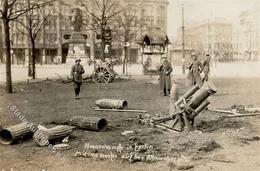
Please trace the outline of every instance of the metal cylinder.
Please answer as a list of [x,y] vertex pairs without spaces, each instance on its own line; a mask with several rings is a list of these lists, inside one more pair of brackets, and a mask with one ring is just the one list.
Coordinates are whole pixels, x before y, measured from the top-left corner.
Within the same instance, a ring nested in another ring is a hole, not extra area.
[[33,126],[37,127],[35,125],[31,125],[31,127],[28,126],[28,123],[22,123],[17,125],[16,125],[6,128],[2,129],[0,132],[0,143],[7,145],[7,144],[11,144],[15,143],[20,140],[25,138],[31,136],[33,132],[32,131]]
[[73,131],[73,127],[64,125],[60,125],[49,129],[43,130],[39,130],[34,133],[33,137],[34,141],[37,145],[43,147],[43,146],[47,146],[51,143],[49,142],[52,141],[60,139],[60,140],[71,135]]
[[78,128],[90,130],[95,131],[105,131],[107,128],[108,124],[107,120],[103,118],[93,117],[77,116],[71,117],[70,124],[77,127]]
[[95,104],[100,108],[107,109],[123,109],[127,108],[128,103],[127,102],[126,100],[122,100],[108,99],[99,99],[101,100],[97,100]]
[[189,117],[189,119],[193,119],[194,118],[203,110],[210,104],[210,102],[206,100],[194,111],[197,113],[192,113]]
[[[194,86],[182,96],[183,98],[187,100],[187,99],[193,95],[199,88],[199,87],[200,86],[196,85]],[[176,106],[180,105],[181,101],[182,103],[182,98],[180,99],[178,99],[178,102],[177,100],[175,104]]]
[[203,101],[205,100],[211,95],[216,93],[216,87],[211,83],[207,83],[205,84],[204,84],[202,88],[195,92],[189,101],[188,104],[191,108],[195,109],[200,106]]

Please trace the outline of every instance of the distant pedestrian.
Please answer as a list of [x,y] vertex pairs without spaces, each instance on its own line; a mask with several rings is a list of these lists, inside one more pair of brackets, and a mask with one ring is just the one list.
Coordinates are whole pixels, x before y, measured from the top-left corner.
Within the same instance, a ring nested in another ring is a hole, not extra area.
[[194,54],[191,55],[192,61],[187,67],[189,69],[188,78],[189,79],[191,79],[192,85],[196,85],[197,84],[200,88],[202,84],[202,82],[200,73],[201,73],[203,69],[203,66],[201,62],[199,61],[198,60],[196,55]]
[[73,82],[75,93],[75,99],[80,99],[79,97],[80,89],[82,82],[82,74],[86,72],[85,71],[82,65],[80,64],[81,60],[80,58],[76,58],[75,63],[72,67],[71,72],[71,76],[73,80]]
[[162,61],[159,67],[159,71],[160,77],[159,76],[160,83],[161,95],[164,96],[168,96],[170,95],[171,83],[171,79],[170,75],[172,71],[172,67],[171,63],[167,60],[166,56],[163,56],[162,59]]
[[211,57],[209,54],[206,54],[206,58],[203,63],[203,68],[204,66],[203,73],[204,71],[204,76],[202,80],[203,84],[206,80],[207,82],[209,78],[210,67]]

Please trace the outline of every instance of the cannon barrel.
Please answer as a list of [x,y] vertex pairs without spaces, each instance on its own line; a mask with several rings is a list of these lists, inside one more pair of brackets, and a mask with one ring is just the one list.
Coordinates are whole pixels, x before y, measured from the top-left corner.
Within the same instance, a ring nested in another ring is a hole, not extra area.
[[178,99],[175,103],[176,106],[180,105],[184,97],[185,101],[186,100],[192,96],[199,88],[199,87],[200,86],[196,85],[194,86],[181,97],[183,98]]
[[189,117],[189,119],[193,119],[202,111],[211,103],[209,101],[205,100],[195,111],[195,113],[192,113]]
[[215,92],[217,91],[215,85],[211,83],[206,83],[208,84],[204,84],[203,87],[196,91],[191,98],[188,103],[188,104],[191,108],[195,110],[195,109],[201,105],[203,101],[207,99],[210,95],[217,93]]

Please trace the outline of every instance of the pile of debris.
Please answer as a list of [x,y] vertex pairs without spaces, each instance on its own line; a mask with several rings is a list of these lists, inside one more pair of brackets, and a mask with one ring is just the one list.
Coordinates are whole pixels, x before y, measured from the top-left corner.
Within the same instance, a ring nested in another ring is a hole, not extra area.
[[[68,141],[70,137],[75,129],[82,129],[92,131],[106,131],[108,127],[108,122],[105,118],[93,117],[78,116],[74,116],[70,119],[61,120],[57,120],[50,122],[59,125],[48,129],[42,125],[25,122],[20,123],[20,124],[4,128],[0,127],[0,143],[5,145],[18,143],[26,139],[33,138],[34,142],[40,147],[47,146],[50,144],[60,144]],[[143,110],[126,110],[128,104],[126,100],[104,99],[100,99],[94,103],[99,107],[94,109],[98,111],[107,110],[127,112],[132,112],[147,113]],[[66,145],[60,147],[67,149]]]
[[[68,142],[69,137],[70,137],[75,129],[81,129],[93,131],[106,131],[107,129],[108,124],[107,120],[103,118],[93,117],[78,116],[74,116],[68,121],[63,123],[68,123],[68,125],[59,125],[48,129],[41,125],[37,125],[32,123],[24,122],[17,125],[12,126],[1,129],[0,130],[0,143],[6,145],[18,143],[25,139],[33,138],[34,142],[39,146],[42,147],[47,146],[50,144],[58,144],[66,142]],[[67,149],[67,145],[64,145],[65,149]]]
[[240,113],[259,113],[260,111],[260,105],[240,105],[234,104],[236,105],[233,105],[230,107],[232,111],[242,114]]

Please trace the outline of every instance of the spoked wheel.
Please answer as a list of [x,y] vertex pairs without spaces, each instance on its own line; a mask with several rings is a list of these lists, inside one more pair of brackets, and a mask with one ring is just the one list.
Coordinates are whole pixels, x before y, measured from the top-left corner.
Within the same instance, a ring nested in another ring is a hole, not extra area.
[[93,81],[97,83],[109,83],[111,80],[111,75],[108,69],[103,67],[99,67],[95,69],[93,74],[92,77]]

